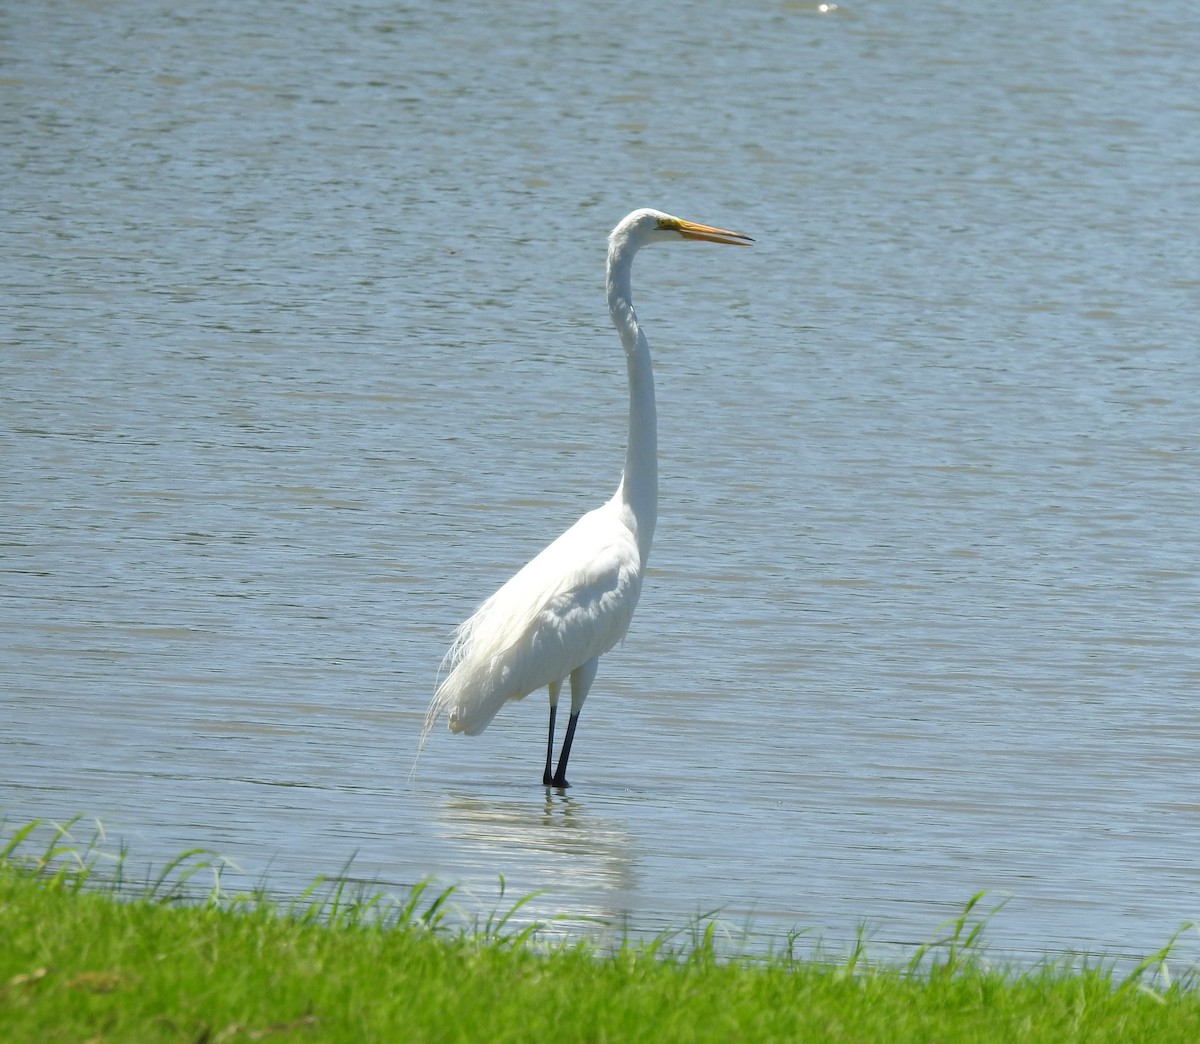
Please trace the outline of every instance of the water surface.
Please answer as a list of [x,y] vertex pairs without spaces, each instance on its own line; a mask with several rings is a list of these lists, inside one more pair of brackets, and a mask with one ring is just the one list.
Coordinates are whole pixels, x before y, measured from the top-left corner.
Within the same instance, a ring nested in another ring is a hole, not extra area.
[[[10,824],[86,812],[148,862],[206,845],[287,893],[343,866],[396,888],[431,875],[490,907],[502,874],[511,895],[542,889],[530,913],[593,916],[652,932],[711,910],[770,939],[810,926],[835,945],[866,922],[877,945],[925,941],[979,889],[1010,900],[989,931],[1000,952],[1148,953],[1199,910],[1196,786],[1200,503],[1196,110],[1200,17],[1182,0],[1072,7],[959,3],[679,5],[290,4],[266,14],[220,0],[187,8],[132,0],[103,6],[53,3],[5,13],[0,145],[4,178],[0,644],[4,666],[0,811]],[[682,245],[639,257],[635,289],[658,369],[662,497],[651,571],[628,642],[605,658],[582,720],[567,794],[540,788],[545,698],[512,706],[477,740],[436,733],[409,779],[421,719],[451,628],[520,564],[616,486],[624,435],[624,368],[602,301],[603,236],[625,212],[641,204],[752,234],[753,251]]]

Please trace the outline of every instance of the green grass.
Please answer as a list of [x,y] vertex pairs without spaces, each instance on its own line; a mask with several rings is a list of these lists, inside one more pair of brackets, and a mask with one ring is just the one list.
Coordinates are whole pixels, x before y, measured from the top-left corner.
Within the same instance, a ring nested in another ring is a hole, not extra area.
[[200,851],[186,853],[159,874],[135,883],[124,877],[124,852],[109,861],[94,842],[78,849],[60,827],[40,850],[33,846],[35,823],[0,841],[0,1038],[6,1041],[588,1041],[797,1040],[908,1041],[1200,1041],[1200,997],[1193,974],[1173,979],[1167,971],[1168,946],[1121,980],[1102,967],[1043,967],[1023,972],[992,970],[981,957],[977,896],[940,937],[899,967],[871,963],[861,944],[840,960],[782,955],[762,960],[719,958],[711,922],[697,924],[686,946],[674,948],[667,937],[602,954],[583,944],[547,943],[534,926],[516,927],[521,901],[477,923],[458,923],[448,916],[450,894],[419,886],[400,899],[369,892],[340,879],[319,882],[292,903],[272,903],[260,894],[227,896],[221,889],[221,863]]

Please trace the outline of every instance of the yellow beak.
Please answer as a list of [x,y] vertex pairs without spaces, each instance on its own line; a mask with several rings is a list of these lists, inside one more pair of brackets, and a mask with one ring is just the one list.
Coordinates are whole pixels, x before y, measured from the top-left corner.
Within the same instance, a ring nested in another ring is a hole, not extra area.
[[705,225],[682,220],[678,220],[677,231],[685,238],[717,243],[723,243],[731,245],[748,245],[753,242],[752,238],[743,234]]

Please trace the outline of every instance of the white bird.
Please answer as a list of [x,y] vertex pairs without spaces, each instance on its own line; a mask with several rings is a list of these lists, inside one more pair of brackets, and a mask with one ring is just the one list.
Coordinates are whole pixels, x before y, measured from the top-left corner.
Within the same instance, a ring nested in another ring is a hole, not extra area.
[[[746,235],[686,221],[649,208],[631,212],[609,235],[606,284],[609,310],[625,351],[629,386],[629,427],[625,466],[617,491],[607,503],[585,515],[519,571],[459,626],[442,668],[444,675],[427,711],[421,745],[440,716],[446,712],[450,731],[474,735],[484,731],[505,701],[520,699],[548,685],[550,709],[544,785],[567,788],[565,773],[580,712],[596,674],[599,658],[626,635],[639,597],[657,517],[657,428],[653,375],[649,349],[632,304],[631,271],[635,253],[648,243],[688,239],[747,246],[752,240]],[[561,685],[570,677],[570,716],[556,770],[551,774],[557,709]]]

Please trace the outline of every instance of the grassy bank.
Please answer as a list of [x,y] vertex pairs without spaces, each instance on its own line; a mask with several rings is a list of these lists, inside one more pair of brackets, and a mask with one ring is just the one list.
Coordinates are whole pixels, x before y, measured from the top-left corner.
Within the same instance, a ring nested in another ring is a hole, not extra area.
[[442,921],[447,896],[418,888],[399,900],[354,891],[341,882],[322,883],[298,901],[280,906],[258,896],[223,896],[217,878],[206,899],[179,901],[212,866],[200,853],[190,853],[155,878],[132,884],[60,840],[31,856],[29,828],[0,845],[0,1034],[7,1041],[80,1040],[117,1041],[726,1040],[990,1040],[1200,1041],[1200,996],[1193,982],[1162,977],[1163,953],[1120,982],[1103,969],[1039,969],[1018,974],[991,970],[977,957],[980,924],[965,916],[908,967],[873,967],[859,951],[840,961],[778,959],[756,962],[719,960],[704,931],[683,951],[667,954],[663,945],[630,945],[603,957],[580,945],[541,947],[532,928],[518,932],[504,914],[465,929]]

